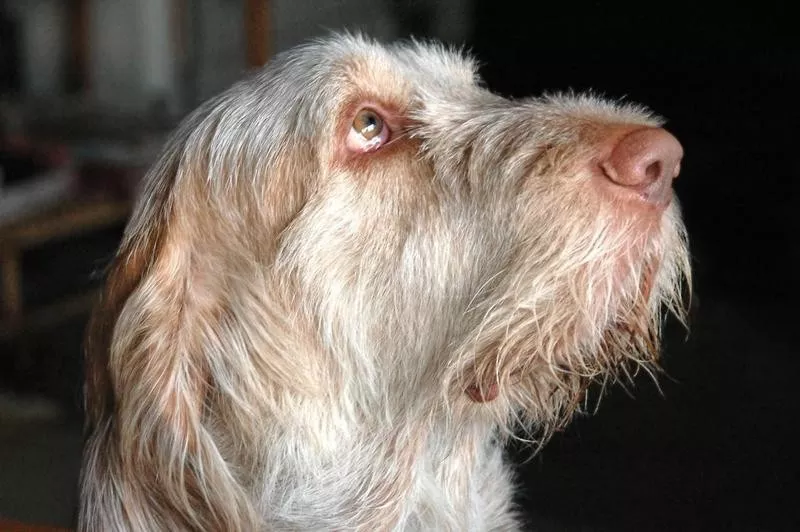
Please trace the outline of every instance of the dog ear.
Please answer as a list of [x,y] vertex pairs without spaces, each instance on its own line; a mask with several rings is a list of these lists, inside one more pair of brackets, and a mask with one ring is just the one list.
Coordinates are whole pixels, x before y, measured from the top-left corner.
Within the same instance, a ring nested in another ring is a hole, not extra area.
[[208,272],[198,274],[197,263],[205,258],[198,252],[197,240],[185,233],[202,231],[203,224],[196,216],[206,205],[191,196],[209,183],[208,151],[212,134],[207,113],[199,112],[180,129],[148,176],[119,250],[109,272],[102,297],[91,318],[86,338],[86,405],[89,433],[82,474],[81,528],[95,530],[151,530],[170,529],[193,530],[257,530],[259,519],[232,467],[227,462],[205,422],[212,381],[210,363],[206,356],[204,343],[216,337],[220,309],[207,283]]

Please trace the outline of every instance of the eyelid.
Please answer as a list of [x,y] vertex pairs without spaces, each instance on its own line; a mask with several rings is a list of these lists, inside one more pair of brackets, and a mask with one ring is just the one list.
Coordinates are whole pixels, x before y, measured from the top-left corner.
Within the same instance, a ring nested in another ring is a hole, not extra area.
[[348,127],[360,111],[364,109],[369,109],[373,111],[381,117],[385,125],[388,125],[391,131],[399,131],[403,129],[404,115],[406,114],[403,108],[391,103],[382,103],[375,99],[363,99],[356,102],[358,103],[351,108],[351,112],[348,121]]

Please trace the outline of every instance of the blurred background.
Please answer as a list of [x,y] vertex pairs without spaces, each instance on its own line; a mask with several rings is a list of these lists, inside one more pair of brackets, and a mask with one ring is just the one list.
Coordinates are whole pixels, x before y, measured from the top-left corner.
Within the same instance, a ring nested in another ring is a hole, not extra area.
[[188,111],[282,50],[333,28],[359,29],[381,39],[432,37],[468,47],[480,60],[484,79],[493,91],[517,97],[558,90],[589,90],[642,103],[662,114],[685,147],[684,169],[676,184],[690,234],[695,273],[690,333],[669,322],[660,388],[645,377],[628,389],[612,389],[596,415],[582,417],[535,456],[513,445],[509,452],[519,465],[520,503],[533,530],[800,530],[800,512],[793,498],[799,487],[797,378],[800,368],[797,301],[800,242],[798,129],[800,84],[800,43],[787,2],[760,2],[750,5],[677,2],[546,2],[485,0],[0,0],[0,518],[63,527],[73,525],[81,444],[81,341],[88,310],[123,229],[136,183],[156,155],[166,135]]

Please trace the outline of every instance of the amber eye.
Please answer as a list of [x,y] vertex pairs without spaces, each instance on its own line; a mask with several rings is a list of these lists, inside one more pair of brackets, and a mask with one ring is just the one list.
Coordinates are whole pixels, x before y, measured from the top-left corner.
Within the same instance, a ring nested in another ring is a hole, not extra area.
[[384,128],[384,123],[381,117],[374,111],[368,108],[364,108],[357,113],[353,121],[352,126],[353,129],[366,140],[370,140],[380,135]]
[[364,107],[359,110],[353,119],[351,126],[346,139],[346,146],[348,150],[354,153],[366,153],[373,152],[379,149],[390,140],[391,134],[390,128],[381,115],[375,110],[368,107]]

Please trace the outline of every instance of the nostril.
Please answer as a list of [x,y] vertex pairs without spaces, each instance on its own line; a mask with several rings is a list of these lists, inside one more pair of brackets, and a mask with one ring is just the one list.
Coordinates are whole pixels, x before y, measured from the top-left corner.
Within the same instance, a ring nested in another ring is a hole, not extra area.
[[655,161],[648,165],[645,171],[645,175],[647,179],[647,182],[652,182],[658,180],[662,175],[663,165],[661,161]]

